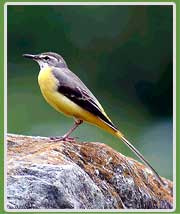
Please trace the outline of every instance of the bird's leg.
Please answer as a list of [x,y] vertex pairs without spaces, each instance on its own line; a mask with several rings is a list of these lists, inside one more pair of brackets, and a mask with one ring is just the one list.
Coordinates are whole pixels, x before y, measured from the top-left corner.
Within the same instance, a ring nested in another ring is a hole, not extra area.
[[69,129],[69,131],[62,136],[58,137],[50,137],[50,139],[54,141],[58,141],[63,140],[72,142],[73,140],[74,142],[74,138],[73,137],[69,137],[72,132],[81,124],[83,123],[83,120],[75,119],[75,122],[73,126],[71,126],[73,127]]
[[82,122],[84,121],[75,119],[75,122],[73,126],[67,133],[62,136],[63,139],[65,139],[69,138],[69,136],[81,123],[82,125]]

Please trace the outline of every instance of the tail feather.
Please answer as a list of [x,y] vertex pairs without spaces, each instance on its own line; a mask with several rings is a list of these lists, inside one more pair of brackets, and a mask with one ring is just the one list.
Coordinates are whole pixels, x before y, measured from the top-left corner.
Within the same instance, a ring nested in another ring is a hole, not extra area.
[[149,163],[137,149],[131,144],[117,128],[112,124],[108,123],[104,120],[98,117],[90,117],[94,119],[91,121],[87,121],[93,124],[96,124],[98,127],[103,129],[117,137],[126,145],[136,154],[139,158],[153,173],[158,181],[164,186],[165,184],[161,178],[151,165]]
[[136,154],[139,158],[153,173],[158,181],[164,186],[165,184],[161,178],[155,170],[143,156],[130,142],[126,139],[120,131],[116,131],[114,135],[124,142],[131,150],[132,151]]

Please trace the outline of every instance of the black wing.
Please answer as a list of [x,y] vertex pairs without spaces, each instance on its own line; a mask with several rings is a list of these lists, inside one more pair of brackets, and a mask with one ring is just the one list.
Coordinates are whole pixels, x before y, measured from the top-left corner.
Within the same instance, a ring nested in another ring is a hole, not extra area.
[[58,91],[75,103],[84,109],[88,111],[97,116],[114,129],[117,130],[117,129],[113,123],[102,113],[102,111],[96,102],[96,98],[94,96],[79,78],[73,73],[70,70],[66,69],[66,71],[59,71],[59,69],[53,72],[54,75],[58,81],[59,82],[58,87]]

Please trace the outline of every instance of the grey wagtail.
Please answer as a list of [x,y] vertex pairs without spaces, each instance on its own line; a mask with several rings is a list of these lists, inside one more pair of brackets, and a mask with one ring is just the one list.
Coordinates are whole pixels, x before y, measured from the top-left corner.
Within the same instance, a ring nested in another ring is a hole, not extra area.
[[74,118],[75,122],[72,128],[64,135],[59,139],[64,140],[70,140],[70,134],[84,121],[93,124],[114,135],[117,137],[129,147],[144,163],[145,165],[149,167],[156,177],[159,182],[164,185],[164,183],[158,174],[143,156],[124,136],[112,122],[105,112],[98,100],[96,98],[80,79],[72,72],[69,69],[64,59],[59,54],[51,52],[46,52],[39,54],[35,55],[29,54],[23,54],[24,57],[32,59],[38,63],[40,67],[40,71],[38,77],[38,82],[42,93],[46,101],[54,108],[59,112],[63,112],[65,115],[70,116]]

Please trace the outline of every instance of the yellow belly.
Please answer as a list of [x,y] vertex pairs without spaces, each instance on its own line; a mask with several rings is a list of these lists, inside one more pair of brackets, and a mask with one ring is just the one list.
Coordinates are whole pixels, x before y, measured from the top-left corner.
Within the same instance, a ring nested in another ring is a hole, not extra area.
[[58,81],[53,75],[50,67],[49,67],[41,70],[38,77],[38,82],[42,93],[46,101],[54,108],[58,111],[59,111],[67,115],[72,116],[77,112],[79,107],[62,94],[57,91],[58,83]]
[[99,127],[108,131],[112,133],[114,133],[114,131],[106,124],[100,119],[96,116],[80,107],[65,96],[57,91],[58,81],[53,75],[50,67],[46,67],[40,71],[38,78],[38,82],[43,96],[48,103],[59,112],[61,112],[68,116],[74,117],[98,126]]

